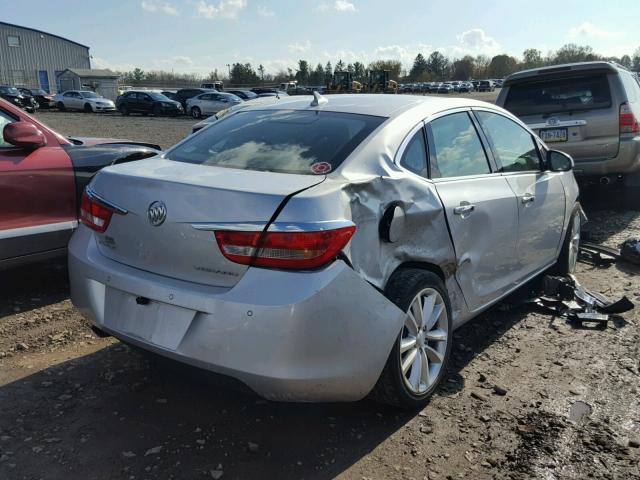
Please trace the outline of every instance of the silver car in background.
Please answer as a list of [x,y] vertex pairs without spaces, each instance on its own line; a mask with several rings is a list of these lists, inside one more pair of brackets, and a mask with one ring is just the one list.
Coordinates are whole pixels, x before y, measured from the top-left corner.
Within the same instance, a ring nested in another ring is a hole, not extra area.
[[82,201],[81,224],[69,244],[69,263],[72,301],[96,326],[123,341],[171,359],[235,378],[268,399],[287,401],[354,401],[368,396],[405,408],[421,408],[444,376],[451,351],[452,331],[551,266],[565,273],[575,268],[582,219],[570,156],[550,150],[521,121],[499,107],[475,100],[392,95],[335,95],[327,99],[317,94],[279,103],[244,108],[229,114],[155,158],[101,169],[89,186]]
[[191,98],[187,99],[186,104],[186,112],[192,115],[193,118],[199,118],[203,116],[213,115],[222,110],[224,110],[236,105],[243,103],[243,100],[235,95],[229,93],[217,92],[212,92],[210,93],[204,93]]
[[116,111],[114,102],[92,91],[78,90],[68,90],[54,96],[53,101],[59,110],[80,110],[89,113],[94,112]]

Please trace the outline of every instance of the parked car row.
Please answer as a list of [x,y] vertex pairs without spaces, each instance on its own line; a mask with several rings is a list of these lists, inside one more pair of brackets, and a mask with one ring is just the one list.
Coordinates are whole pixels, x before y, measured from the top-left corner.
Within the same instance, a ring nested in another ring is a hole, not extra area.
[[492,91],[496,88],[500,88],[502,84],[502,80],[472,80],[470,81],[429,82],[424,82],[405,84],[399,85],[398,93],[446,93],[455,92],[466,93],[476,91]]

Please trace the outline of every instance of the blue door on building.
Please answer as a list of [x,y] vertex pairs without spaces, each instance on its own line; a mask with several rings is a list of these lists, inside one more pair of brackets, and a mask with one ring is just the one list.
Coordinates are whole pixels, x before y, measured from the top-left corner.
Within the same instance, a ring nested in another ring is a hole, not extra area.
[[50,93],[50,87],[49,83],[48,72],[45,70],[40,70],[39,73],[39,78],[40,88],[47,92],[48,93]]

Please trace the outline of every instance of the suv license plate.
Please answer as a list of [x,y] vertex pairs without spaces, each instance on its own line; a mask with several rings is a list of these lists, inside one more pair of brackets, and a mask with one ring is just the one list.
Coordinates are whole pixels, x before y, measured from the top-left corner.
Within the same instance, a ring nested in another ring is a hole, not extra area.
[[550,129],[540,130],[540,137],[543,141],[548,143],[557,142],[566,142],[568,139],[568,132],[566,128],[560,128],[558,129]]

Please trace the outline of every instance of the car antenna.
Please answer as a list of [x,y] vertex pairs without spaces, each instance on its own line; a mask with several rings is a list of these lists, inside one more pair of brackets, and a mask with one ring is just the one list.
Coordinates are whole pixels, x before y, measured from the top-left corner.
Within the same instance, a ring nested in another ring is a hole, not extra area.
[[313,94],[314,98],[310,105],[310,106],[314,107],[322,105],[328,103],[328,99],[320,94],[318,91],[314,91]]

